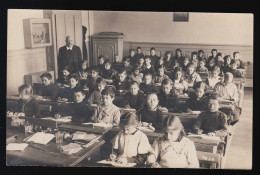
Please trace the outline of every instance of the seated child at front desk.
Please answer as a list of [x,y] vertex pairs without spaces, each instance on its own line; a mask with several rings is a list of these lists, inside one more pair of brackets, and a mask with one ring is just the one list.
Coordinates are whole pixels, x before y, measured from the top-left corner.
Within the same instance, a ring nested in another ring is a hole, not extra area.
[[179,102],[177,97],[172,90],[172,85],[170,80],[168,79],[166,79],[162,81],[161,90],[159,94],[158,93],[159,100],[159,104],[162,108],[163,107],[167,108],[169,112],[181,112],[181,109],[179,107]]
[[147,137],[143,132],[138,129],[137,128],[138,124],[138,120],[135,114],[131,112],[127,112],[121,117],[120,124],[121,131],[118,133],[113,141],[112,146],[113,144],[112,154],[110,155],[110,159],[115,162],[124,164],[125,163],[131,163],[144,164],[146,160],[147,156],[151,150],[151,146]]
[[40,77],[42,81],[43,86],[39,89],[38,95],[35,97],[38,99],[48,99],[55,100],[57,98],[58,90],[58,89],[57,85],[56,85],[52,83],[52,76],[51,74],[46,72],[47,73],[43,73]]
[[197,82],[193,87],[193,88],[195,91],[195,93],[191,93],[190,96],[190,97],[186,102],[184,106],[185,106],[185,110],[183,110],[187,112],[198,111],[205,111],[207,108],[206,99],[207,101],[207,96],[205,94],[206,88],[206,84],[204,82],[200,81],[201,82]]
[[228,125],[227,122],[227,118],[225,114],[223,112],[219,111],[219,102],[218,95],[215,93],[214,93],[210,95],[207,102],[208,108],[205,112],[200,113],[193,126],[193,129],[196,134],[207,134],[211,136],[216,136],[225,137],[227,134],[227,129]]
[[85,96],[85,92],[84,91],[80,89],[76,89],[74,92],[74,102],[69,104],[65,108],[61,108],[58,106],[53,106],[52,113],[53,113],[55,118],[57,119],[61,117],[68,116],[72,116],[72,121],[79,122],[89,122],[92,114],[93,112],[93,110],[89,108],[89,107],[84,101]]
[[93,91],[90,96],[88,100],[88,104],[100,104],[102,100],[102,93],[101,95],[102,90],[106,87],[107,84],[105,80],[101,77],[99,77],[96,81],[96,90]]
[[122,107],[129,108],[133,108],[137,110],[135,111],[138,111],[142,109],[145,103],[145,95],[139,91],[139,86],[138,82],[134,81],[130,83],[130,92],[129,92],[123,96]]
[[200,82],[198,81],[202,81],[200,75],[195,71],[195,67],[196,68],[194,64],[190,63],[188,66],[188,69],[186,75],[185,73],[185,78],[188,84],[188,87],[193,87],[195,83]]
[[68,66],[66,66],[62,68],[61,71],[61,75],[59,75],[56,81],[56,84],[60,87],[64,88],[65,87],[69,87],[69,80],[68,80],[70,73],[70,67]]
[[154,92],[156,93],[160,91],[158,90],[157,86],[153,83],[152,79],[152,75],[151,73],[147,73],[146,75],[145,73],[143,80],[144,78],[144,83],[143,81],[140,85],[140,91],[144,93],[145,94],[151,93]]
[[58,92],[58,100],[60,100],[66,102],[73,102],[74,100],[74,92],[80,88],[79,84],[78,83],[79,77],[75,74],[71,74],[68,79],[69,81],[69,87],[64,88],[60,88]]
[[[238,103],[239,98],[238,97],[238,91],[237,87],[233,82],[233,74],[229,72],[226,72],[224,76],[224,81],[223,83],[221,82],[215,85],[214,91],[220,96],[220,99],[233,101],[237,103]],[[230,124],[233,125],[237,122],[239,121],[240,113],[241,115],[241,109],[242,108],[238,107],[235,103],[233,113],[232,111],[233,118]]]
[[157,168],[163,167],[166,168],[199,168],[199,162],[197,156],[195,145],[192,141],[185,137],[185,133],[184,128],[180,120],[177,116],[167,116],[163,123],[163,128],[165,135],[162,136],[154,140],[152,147],[152,151],[147,158],[146,164],[150,167]]
[[91,118],[91,121],[98,123],[102,123],[109,124],[114,126],[118,126],[120,121],[120,111],[118,107],[113,104],[113,101],[115,97],[115,91],[114,87],[106,87],[102,92],[102,98],[103,102],[102,104],[97,106],[97,108],[95,108],[94,113]]
[[41,117],[39,105],[37,101],[32,95],[32,86],[29,84],[24,84],[18,88],[20,98],[17,105],[13,106],[8,106],[7,104],[7,110],[13,112],[20,112],[24,113],[26,117],[34,117],[39,118]]
[[163,118],[163,113],[158,107],[159,102],[158,97],[156,94],[157,93],[149,93],[151,94],[147,94],[146,99],[146,103],[142,110],[141,109],[138,113],[137,111],[137,116],[139,117],[139,121],[141,121],[142,125],[145,126],[152,126],[157,130],[161,130],[162,126]]

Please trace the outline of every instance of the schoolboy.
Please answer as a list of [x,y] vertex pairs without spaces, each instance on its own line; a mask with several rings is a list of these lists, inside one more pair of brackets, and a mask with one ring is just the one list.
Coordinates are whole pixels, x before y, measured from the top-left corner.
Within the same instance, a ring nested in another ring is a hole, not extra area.
[[96,108],[95,107],[94,113],[91,118],[91,121],[98,123],[102,123],[109,124],[114,126],[118,126],[120,121],[120,111],[118,107],[113,104],[113,101],[115,97],[115,91],[114,87],[106,87],[102,92],[102,97],[103,103]]
[[124,114],[120,120],[120,126],[121,130],[116,136],[112,143],[112,154],[110,155],[110,159],[115,162],[125,164],[125,163],[129,163],[144,164],[146,160],[147,156],[151,150],[151,146],[148,139],[146,135],[137,128],[138,124],[138,120],[135,114],[130,112]]
[[155,49],[153,46],[150,50],[150,53],[151,65],[153,65],[153,67],[158,59],[158,55],[157,57]]
[[198,83],[196,82],[202,81],[200,76],[199,74],[195,72],[195,65],[193,64],[189,64],[188,67],[187,73],[185,74],[185,78],[187,82],[189,87],[193,87],[195,83]]
[[106,82],[103,78],[99,77],[96,81],[97,89],[92,92],[88,100],[88,104],[100,104],[102,100],[102,96],[101,94],[102,90],[106,87],[107,83]]
[[152,93],[152,92],[156,93],[159,92],[158,88],[156,86],[152,81],[152,75],[149,73],[148,73],[144,75],[144,83],[143,81],[140,85],[140,90],[145,94]]
[[188,57],[185,57],[183,61],[182,67],[182,71],[185,73],[187,72],[190,61]]
[[114,69],[117,71],[121,68],[119,67],[122,67],[122,62],[120,62],[120,59],[118,54],[117,53],[114,57],[114,61],[112,67]]
[[151,94],[147,94],[146,99],[146,103],[145,105],[137,114],[139,118],[139,121],[141,121],[143,125],[152,125],[156,130],[160,130],[162,129],[163,119],[164,119],[163,114],[161,110],[159,110],[158,103],[159,105],[158,95],[157,97],[156,93],[149,93]]
[[200,73],[208,73],[208,69],[206,66],[205,68],[206,60],[200,60],[199,62],[199,66],[197,68],[197,72]]
[[130,58],[128,57],[124,57],[123,60],[123,67],[126,71],[127,75],[130,75],[132,71],[133,67],[130,63]]
[[72,121],[77,122],[89,122],[92,114],[93,114],[93,110],[84,102],[85,97],[85,93],[84,91],[80,89],[76,89],[74,92],[73,97],[74,95],[74,99],[73,103],[68,104],[68,106],[67,107],[62,109],[58,107],[54,108],[55,109],[51,112],[56,114],[53,116],[57,119],[64,116],[72,116]]
[[204,56],[204,51],[203,50],[199,50],[198,53],[198,59],[199,61],[204,60],[206,61],[205,54]]
[[150,56],[146,56],[145,59],[145,66],[143,74],[145,74],[150,73],[154,78],[156,71],[155,73],[155,68],[154,67],[151,63],[151,59]]
[[216,59],[217,53],[217,49],[213,49],[212,48],[211,53],[213,55],[209,56],[208,61],[211,61],[209,60],[214,59],[216,62],[217,60],[216,61],[217,57]]
[[124,95],[122,103],[122,107],[129,108],[133,108],[137,110],[135,111],[138,111],[143,108],[143,107],[145,103],[145,95],[139,91],[139,86],[138,82],[134,81],[133,80],[130,84],[130,88],[129,92]]
[[207,83],[205,84],[212,88],[214,88],[217,83],[220,82],[219,69],[214,69],[216,70],[211,71],[209,75],[211,75],[206,79],[205,83]]
[[169,78],[165,73],[165,67],[162,65],[161,65],[158,67],[157,74],[154,78],[154,83],[156,83],[161,84],[164,79],[169,79]]
[[141,67],[139,66],[134,66],[133,71],[130,76],[130,80],[133,81],[135,81],[139,83],[140,84],[141,83],[143,78],[143,74],[141,72]]
[[239,52],[237,51],[233,53],[233,57],[237,64],[237,68],[240,69],[244,69],[245,67],[244,63],[243,62],[240,58]]
[[130,63],[133,67],[137,62],[135,54],[135,50],[134,49],[130,49],[129,51],[129,55]]
[[105,57],[103,55],[99,55],[101,56],[98,56],[98,63],[96,67],[97,67],[99,71],[99,75],[101,71],[104,67],[104,65]]
[[101,77],[103,77],[108,84],[111,84],[112,83],[114,78],[116,74],[116,71],[111,67],[111,63],[110,59],[106,59],[104,63],[104,67],[101,71]]
[[169,112],[181,112],[181,111],[179,107],[179,101],[176,95],[173,93],[172,88],[172,84],[171,80],[167,79],[165,79],[162,81],[161,90],[159,94],[158,93],[159,100],[159,104],[162,108],[163,107],[167,108]]
[[230,69],[229,68],[228,72],[231,72],[235,78],[245,78],[246,77],[246,73],[243,71],[239,71],[241,70],[237,69],[237,65],[238,65],[236,61],[237,60],[232,59],[230,63],[230,67],[229,65]]
[[43,73],[40,77],[42,81],[43,85],[39,90],[38,94],[37,99],[48,99],[55,100],[57,98],[58,90],[58,86],[52,83],[52,75],[50,73],[46,72],[47,73]]
[[227,127],[228,127],[227,123],[227,119],[226,115],[222,112],[219,111],[219,102],[218,95],[214,93],[209,96],[209,97],[207,101],[207,110],[204,112],[200,113],[193,126],[193,129],[196,134],[206,134],[212,136],[216,136],[225,137],[227,134]]
[[139,59],[140,58],[144,58],[144,54],[142,52],[141,47],[137,47],[136,49],[137,53],[135,54],[136,60],[137,62]]
[[168,76],[169,75],[171,74],[171,70],[175,69],[173,68],[173,64],[172,53],[169,51],[168,51],[165,53],[164,64],[163,64],[165,68],[165,72]]
[[129,86],[129,82],[127,78],[127,75],[126,70],[121,68],[118,72],[117,76],[114,81],[113,84],[115,87],[117,91],[122,92],[126,92],[124,93],[128,92]]
[[92,93],[96,88],[96,81],[100,76],[98,75],[100,71],[97,67],[93,66],[90,70],[90,73],[86,83],[88,88],[89,88],[89,93]]
[[193,63],[196,69],[198,66],[198,61],[199,63],[198,57],[198,53],[194,51],[194,52],[191,53],[191,63]]
[[61,69],[62,73],[63,74],[59,75],[56,81],[57,86],[64,88],[65,87],[69,87],[69,83],[68,78],[70,74],[70,67],[68,66],[66,66]]

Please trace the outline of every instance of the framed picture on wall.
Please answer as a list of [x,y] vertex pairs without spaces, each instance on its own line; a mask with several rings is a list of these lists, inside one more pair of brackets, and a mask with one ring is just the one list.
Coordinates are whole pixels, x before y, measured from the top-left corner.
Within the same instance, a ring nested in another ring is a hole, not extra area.
[[31,19],[25,19],[23,20],[24,34],[25,47],[28,48],[33,48],[40,47],[51,46],[52,45],[51,28],[51,23],[50,19],[35,19],[29,18]]
[[173,15],[173,21],[176,22],[188,22],[189,20],[189,12],[174,12]]

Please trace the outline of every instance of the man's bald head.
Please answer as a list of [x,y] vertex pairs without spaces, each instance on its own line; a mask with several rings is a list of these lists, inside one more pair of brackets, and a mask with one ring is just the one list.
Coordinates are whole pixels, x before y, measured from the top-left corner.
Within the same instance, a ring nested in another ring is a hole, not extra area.
[[74,41],[72,36],[68,36],[70,35],[66,36],[66,40],[65,41],[67,46],[70,47],[73,45],[73,41]]

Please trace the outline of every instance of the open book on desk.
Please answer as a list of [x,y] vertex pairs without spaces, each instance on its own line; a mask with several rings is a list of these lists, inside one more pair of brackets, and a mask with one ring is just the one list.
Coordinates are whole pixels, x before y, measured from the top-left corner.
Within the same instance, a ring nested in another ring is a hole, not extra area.
[[61,146],[61,153],[68,155],[69,155],[79,152],[82,148],[79,144],[75,143],[70,143],[67,145]]
[[101,160],[103,161],[99,161],[96,163],[102,164],[106,164],[111,165],[115,167],[133,167],[137,164],[135,163],[123,163],[125,164],[118,163],[111,161],[105,160]]
[[38,132],[36,133],[26,141],[28,142],[32,142],[40,144],[42,144],[46,145],[48,143],[55,137],[54,134],[51,134],[42,132]]
[[91,141],[97,137],[97,135],[95,134],[88,134],[85,132],[78,131],[74,133],[72,139],[73,140],[78,140]]
[[82,123],[82,125],[89,126],[96,128],[99,128],[106,129],[114,127],[110,124],[100,123],[95,123],[90,122],[86,123]]
[[62,117],[58,119],[57,119],[50,117],[40,118],[46,120],[50,120],[58,122],[70,122],[72,118],[72,116],[64,116],[66,117]]
[[29,145],[26,143],[10,143],[6,146],[6,150],[13,151],[24,151],[24,149]]
[[220,141],[221,140],[220,137],[216,136],[209,136],[205,134],[198,134],[188,133],[187,136],[189,138],[197,138],[201,139],[210,140]]

